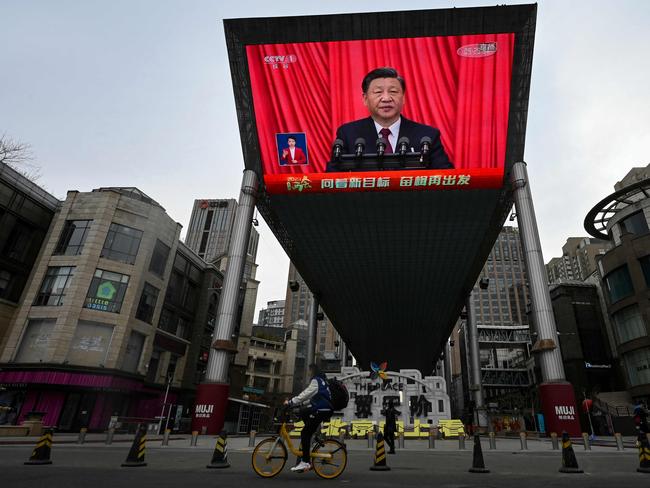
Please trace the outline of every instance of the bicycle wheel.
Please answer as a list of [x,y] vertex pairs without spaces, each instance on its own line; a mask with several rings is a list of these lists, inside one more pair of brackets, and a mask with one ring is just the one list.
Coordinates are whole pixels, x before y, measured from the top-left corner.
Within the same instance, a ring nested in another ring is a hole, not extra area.
[[337,477],[344,471],[347,464],[347,452],[345,446],[338,441],[333,439],[327,439],[315,445],[312,452],[322,454],[329,454],[331,458],[312,457],[312,466],[317,475],[326,479],[332,479]]
[[252,454],[252,466],[255,472],[261,477],[268,478],[275,476],[282,471],[287,459],[287,451],[285,445],[281,440],[277,441],[277,437],[265,439],[258,443]]

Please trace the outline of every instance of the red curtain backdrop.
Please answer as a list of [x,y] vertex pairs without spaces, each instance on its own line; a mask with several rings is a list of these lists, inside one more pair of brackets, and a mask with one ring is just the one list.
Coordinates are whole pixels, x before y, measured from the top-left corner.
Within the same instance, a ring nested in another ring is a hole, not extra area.
[[[377,67],[392,66],[406,79],[406,91],[403,115],[412,120],[439,128],[443,145],[456,169],[483,168],[503,168],[505,158],[514,40],[514,33],[501,34],[306,43],[256,45],[247,46],[247,52],[254,106],[263,166],[265,174],[305,173],[324,172],[337,128],[343,123],[367,117],[368,112],[362,101],[361,82],[366,73]],[[309,165],[288,167],[279,165],[276,133],[306,133]],[[480,57],[462,56],[457,52],[461,48],[482,43],[496,43],[496,54]]]

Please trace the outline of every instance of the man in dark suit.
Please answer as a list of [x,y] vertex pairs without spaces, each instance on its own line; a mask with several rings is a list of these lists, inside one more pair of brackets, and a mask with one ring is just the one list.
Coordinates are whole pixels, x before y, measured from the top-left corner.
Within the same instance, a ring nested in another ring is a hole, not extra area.
[[[343,141],[343,154],[353,153],[355,149],[355,141],[359,138],[364,138],[366,142],[364,153],[376,153],[376,141],[380,136],[388,141],[385,153],[390,154],[396,151],[397,141],[402,137],[407,137],[410,141],[408,151],[414,150],[419,151],[421,139],[425,136],[431,138],[431,162],[429,167],[433,169],[453,169],[453,165],[449,160],[440,140],[440,131],[433,127],[415,122],[400,115],[404,104],[405,86],[405,81],[394,68],[386,67],[375,69],[368,73],[362,81],[363,100],[370,113],[370,117],[343,124],[337,130],[336,138]],[[328,172],[333,170],[328,166]]]

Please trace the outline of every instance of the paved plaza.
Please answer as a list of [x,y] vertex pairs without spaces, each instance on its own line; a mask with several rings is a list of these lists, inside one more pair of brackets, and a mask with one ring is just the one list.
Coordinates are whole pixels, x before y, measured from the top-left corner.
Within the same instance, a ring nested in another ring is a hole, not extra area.
[[269,480],[261,479],[252,471],[247,437],[230,438],[228,445],[231,468],[220,470],[208,470],[205,466],[210,460],[215,440],[213,436],[200,436],[196,447],[191,446],[188,436],[172,437],[169,446],[163,447],[160,440],[149,440],[146,452],[147,467],[120,468],[130,446],[128,436],[116,436],[114,443],[108,446],[103,443],[103,435],[89,434],[87,444],[76,445],[76,436],[56,436],[52,452],[52,466],[26,466],[22,463],[29,458],[32,446],[28,444],[7,444],[20,439],[2,439],[0,446],[0,469],[3,487],[62,487],[91,486],[95,488],[133,486],[141,487],[198,486],[240,487],[252,485],[303,486],[307,483],[348,484],[355,487],[412,486],[462,487],[466,486],[541,487],[568,486],[611,487],[613,482],[641,487],[650,485],[650,475],[637,473],[638,459],[637,450],[631,447],[631,439],[626,439],[626,450],[619,451],[605,439],[602,445],[594,445],[591,451],[585,451],[582,445],[574,444],[577,460],[585,473],[569,475],[557,472],[561,462],[561,452],[552,450],[550,441],[533,439],[528,440],[528,450],[522,451],[519,439],[497,439],[497,450],[488,450],[487,438],[483,440],[485,464],[492,472],[488,474],[468,474],[472,461],[472,443],[468,440],[465,450],[460,452],[457,440],[437,441],[435,450],[429,450],[426,441],[411,441],[395,455],[388,457],[389,472],[373,472],[369,470],[373,453],[365,440],[347,440],[349,456],[347,469],[337,480],[320,480],[314,473],[294,474],[289,471],[289,462],[279,477]]

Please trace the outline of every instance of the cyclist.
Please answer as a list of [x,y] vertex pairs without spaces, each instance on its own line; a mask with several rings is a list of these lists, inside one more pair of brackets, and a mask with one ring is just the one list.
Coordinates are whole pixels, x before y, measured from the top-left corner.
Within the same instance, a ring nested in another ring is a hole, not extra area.
[[311,443],[312,435],[318,430],[321,423],[330,419],[333,412],[331,402],[331,396],[325,374],[321,372],[316,364],[309,364],[310,382],[306,389],[292,399],[285,401],[285,405],[291,407],[296,406],[304,406],[300,412],[300,416],[304,423],[304,426],[301,433],[301,442],[302,460],[296,465],[290,469],[294,472],[305,472],[311,469],[310,459]]

